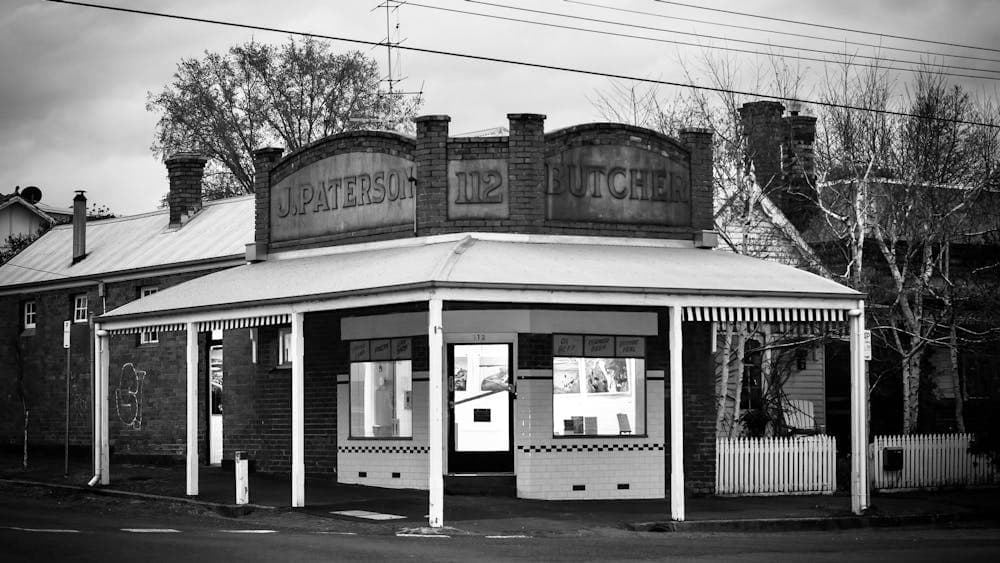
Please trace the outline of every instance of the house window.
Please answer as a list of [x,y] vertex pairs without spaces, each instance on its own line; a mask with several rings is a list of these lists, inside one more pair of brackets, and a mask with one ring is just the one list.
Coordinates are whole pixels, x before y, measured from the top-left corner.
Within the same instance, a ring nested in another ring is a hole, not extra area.
[[759,341],[751,339],[746,341],[744,348],[743,375],[741,383],[742,387],[740,397],[740,409],[744,411],[754,409],[759,409],[763,407],[763,357],[762,346]]
[[412,368],[410,359],[395,361],[371,361],[351,363],[350,382],[350,435],[354,438],[412,438]]
[[85,294],[80,294],[73,297],[73,321],[79,323],[88,321],[88,296]]
[[[153,344],[158,343],[158,333],[153,331],[144,331],[140,333],[139,344]],[[154,286],[148,286],[140,288],[140,298],[145,298],[158,292],[158,287]]]
[[28,300],[23,303],[22,311],[23,315],[22,320],[24,329],[32,329],[36,328],[37,310],[36,300]]
[[291,348],[292,346],[292,337],[291,328],[280,328],[278,334],[278,357],[277,366],[281,366],[286,367],[291,366],[292,362]]

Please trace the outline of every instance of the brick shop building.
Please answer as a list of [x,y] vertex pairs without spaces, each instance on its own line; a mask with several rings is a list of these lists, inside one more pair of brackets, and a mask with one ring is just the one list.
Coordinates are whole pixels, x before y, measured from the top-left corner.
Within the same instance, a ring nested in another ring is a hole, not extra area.
[[[860,345],[862,295],[805,271],[713,250],[711,132],[686,129],[679,140],[626,125],[588,124],[544,134],[544,115],[512,114],[508,137],[450,138],[448,116],[418,117],[416,139],[379,131],[334,135],[284,157],[278,148],[256,151],[254,234],[242,265],[205,274],[110,310],[96,319],[94,429],[97,478],[109,481],[111,449],[169,449],[187,460],[189,495],[198,493],[198,468],[220,444],[223,459],[242,449],[264,470],[292,472],[291,505],[306,503],[305,475],[329,474],[343,483],[430,490],[429,524],[441,526],[445,484],[488,474],[508,477],[519,497],[545,499],[670,498],[672,517],[684,519],[684,491],[712,492],[715,478],[714,323],[731,320],[850,323],[854,385],[864,390]],[[161,408],[185,438],[148,435],[140,448],[110,409],[120,365],[143,369],[130,356],[143,334],[169,335],[170,343],[144,360],[171,374],[159,384],[171,388],[170,399],[142,405],[145,429]],[[868,505],[863,479],[854,479],[855,511]],[[856,393],[857,431],[863,436],[864,393]],[[224,409],[213,406],[212,384],[222,384]],[[210,429],[213,415],[222,418],[221,439]],[[856,455],[855,477],[864,473],[864,455]],[[178,230],[198,224],[208,205]]]

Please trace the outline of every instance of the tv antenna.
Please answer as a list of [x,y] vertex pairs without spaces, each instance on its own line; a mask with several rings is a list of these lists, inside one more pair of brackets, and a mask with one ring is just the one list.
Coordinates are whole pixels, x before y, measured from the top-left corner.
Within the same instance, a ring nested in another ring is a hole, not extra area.
[[[405,0],[385,0],[370,11],[382,8],[385,10],[385,18],[386,34],[384,40],[378,43],[386,46],[387,66],[387,75],[378,82],[387,84],[386,90],[378,92],[378,97],[415,95],[422,96],[423,92],[423,83],[419,91],[399,91],[399,85],[407,78],[399,75],[402,66],[399,46],[406,40],[400,36],[399,8],[407,3]],[[349,117],[349,121],[380,125],[388,129],[393,128],[396,124],[389,115],[382,116],[373,115]]]

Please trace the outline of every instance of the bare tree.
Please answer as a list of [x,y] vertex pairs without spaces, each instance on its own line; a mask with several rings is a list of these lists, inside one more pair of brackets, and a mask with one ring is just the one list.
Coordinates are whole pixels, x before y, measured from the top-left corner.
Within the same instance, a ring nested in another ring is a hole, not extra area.
[[333,53],[328,44],[311,38],[298,41],[293,38],[281,46],[250,42],[232,47],[226,54],[207,52],[202,59],[182,59],[172,82],[157,94],[148,95],[147,109],[160,115],[152,149],[157,156],[166,157],[178,151],[197,151],[210,158],[206,171],[206,197],[213,198],[250,193],[253,189],[252,150],[277,142],[291,152],[330,134],[374,126],[403,131],[412,130],[412,119],[420,104],[420,98],[381,91],[379,70],[376,62],[359,52]]
[[[985,187],[995,173],[997,156],[995,135],[985,134],[981,128],[960,123],[982,118],[969,95],[959,87],[946,84],[941,75],[928,71],[918,73],[898,108],[909,117],[835,107],[823,109],[820,162],[826,181],[818,185],[818,206],[823,212],[829,238],[843,255],[845,267],[840,276],[847,284],[870,294],[871,327],[881,342],[898,356],[903,390],[903,430],[908,433],[916,430],[923,379],[922,359],[930,345],[958,346],[957,339],[948,336],[949,325],[954,325],[954,294],[949,292],[951,244],[970,231]],[[870,68],[855,75],[848,63],[837,80],[828,82],[827,101],[885,111],[892,108],[893,89],[884,72]],[[961,405],[956,405],[956,415],[961,418]],[[956,403],[962,400],[961,393],[956,392]]]

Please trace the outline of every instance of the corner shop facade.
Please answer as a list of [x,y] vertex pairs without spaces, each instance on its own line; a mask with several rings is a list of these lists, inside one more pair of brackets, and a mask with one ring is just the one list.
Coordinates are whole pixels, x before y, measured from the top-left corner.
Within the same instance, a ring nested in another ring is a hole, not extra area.
[[[713,250],[711,133],[686,129],[679,140],[625,125],[589,124],[544,134],[544,115],[511,114],[508,137],[451,138],[446,115],[418,118],[416,139],[388,133],[360,132],[332,136],[283,158],[276,148],[257,151],[255,241],[247,247],[247,264],[197,278],[118,308],[99,318],[95,350],[100,396],[108,397],[108,342],[117,335],[148,331],[185,332],[188,494],[198,492],[199,335],[212,331],[250,334],[252,364],[267,366],[269,381],[287,391],[287,435],[260,449],[259,456],[287,454],[292,480],[291,505],[305,505],[305,468],[332,466],[339,482],[430,490],[429,524],[442,525],[445,478],[508,474],[520,497],[546,499],[669,498],[672,518],[684,519],[684,491],[710,491],[715,481],[714,322],[737,320],[850,324],[856,436],[863,436],[862,296],[808,272]],[[107,401],[95,401],[95,461],[103,481],[109,480]],[[867,506],[862,455],[853,455],[852,490],[856,512]],[[260,405],[237,397],[231,417],[235,427],[252,426]],[[223,445],[226,453],[245,447],[237,437]]]

